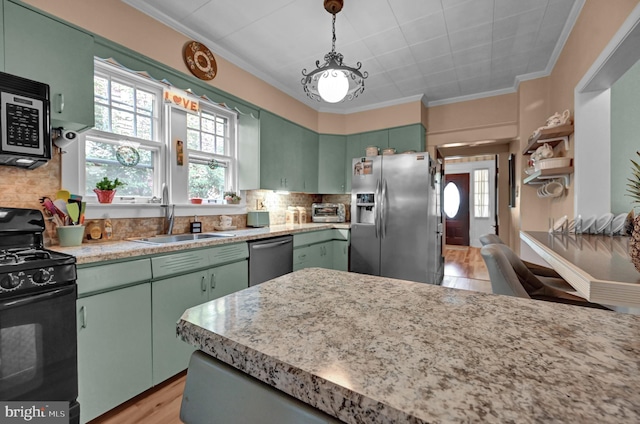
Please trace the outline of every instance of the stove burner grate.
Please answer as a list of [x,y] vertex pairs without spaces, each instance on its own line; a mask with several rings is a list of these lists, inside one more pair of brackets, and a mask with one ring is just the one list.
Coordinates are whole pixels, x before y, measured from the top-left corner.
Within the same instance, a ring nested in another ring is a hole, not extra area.
[[51,259],[51,253],[45,250],[30,248],[15,248],[13,249],[0,250],[0,265],[15,265],[34,260]]

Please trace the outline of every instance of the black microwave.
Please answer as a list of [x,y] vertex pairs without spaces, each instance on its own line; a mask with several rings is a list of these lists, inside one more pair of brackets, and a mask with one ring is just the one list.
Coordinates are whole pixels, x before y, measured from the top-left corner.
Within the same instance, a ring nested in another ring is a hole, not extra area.
[[33,169],[46,163],[52,158],[52,149],[50,111],[50,92],[49,85],[6,73],[0,72],[0,165],[7,165]]

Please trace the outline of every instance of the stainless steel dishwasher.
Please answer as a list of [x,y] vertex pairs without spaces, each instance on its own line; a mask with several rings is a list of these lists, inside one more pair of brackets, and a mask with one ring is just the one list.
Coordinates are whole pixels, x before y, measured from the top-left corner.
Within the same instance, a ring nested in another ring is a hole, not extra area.
[[290,235],[248,242],[249,252],[249,285],[253,286],[293,271],[293,236]]

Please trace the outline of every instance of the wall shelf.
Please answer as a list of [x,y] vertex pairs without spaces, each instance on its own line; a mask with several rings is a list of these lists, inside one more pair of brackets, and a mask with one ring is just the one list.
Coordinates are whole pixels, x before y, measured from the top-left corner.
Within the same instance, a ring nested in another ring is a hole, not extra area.
[[573,165],[568,167],[554,168],[547,169],[543,169],[535,172],[524,179],[523,182],[525,184],[543,184],[547,182],[547,180],[554,179],[563,178],[565,187],[568,187],[569,183],[570,175],[573,174]]
[[554,147],[562,141],[565,143],[565,150],[568,150],[568,140],[570,135],[574,132],[574,128],[573,124],[567,124],[555,127],[542,129],[538,134],[530,136],[526,147],[523,151],[524,156],[525,155],[534,153],[541,144],[547,143]]

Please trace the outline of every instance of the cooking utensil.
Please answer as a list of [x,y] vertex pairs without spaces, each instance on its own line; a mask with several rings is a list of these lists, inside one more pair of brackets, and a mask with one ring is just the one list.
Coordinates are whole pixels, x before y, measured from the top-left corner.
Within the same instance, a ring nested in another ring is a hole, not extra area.
[[61,217],[65,223],[68,216],[67,205],[67,201],[60,199],[56,199],[53,203],[54,205],[62,215],[61,216]]
[[74,225],[78,224],[79,220],[80,210],[78,203],[72,202],[71,202],[66,205],[67,207],[67,212],[72,224]]
[[81,202],[79,221],[80,225],[84,224],[85,218],[86,202]]
[[59,199],[61,199],[65,201],[66,202],[70,197],[70,192],[67,190],[59,190],[56,194],[56,200]]

